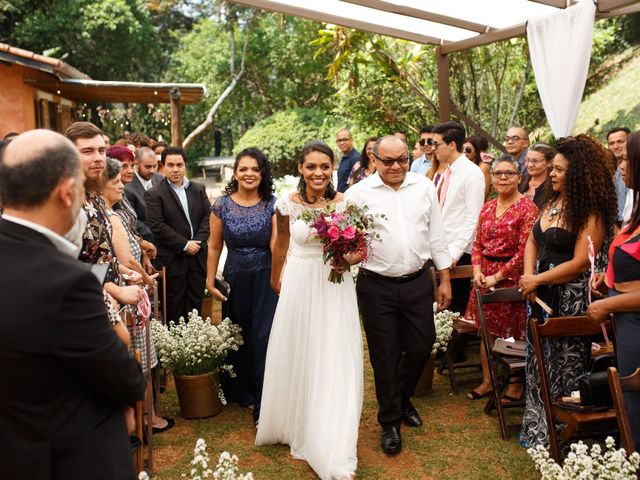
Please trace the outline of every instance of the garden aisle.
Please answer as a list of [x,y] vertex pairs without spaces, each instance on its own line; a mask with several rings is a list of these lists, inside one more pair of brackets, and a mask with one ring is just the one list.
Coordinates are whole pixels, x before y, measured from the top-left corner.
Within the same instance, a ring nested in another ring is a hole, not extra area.
[[[509,442],[501,441],[496,416],[488,417],[482,412],[484,401],[467,401],[465,387],[456,395],[451,394],[447,376],[435,374],[434,391],[426,397],[414,399],[414,403],[426,424],[420,429],[403,428],[403,451],[399,456],[387,457],[379,447],[380,430],[375,420],[377,407],[370,364],[365,345],[365,396],[358,449],[359,463],[357,478],[366,480],[435,479],[538,479],[531,460],[513,437]],[[240,472],[252,471],[256,480],[315,479],[315,475],[305,462],[292,460],[286,446],[253,447],[255,433],[249,409],[228,405],[217,417],[201,420],[185,420],[180,417],[175,390],[172,384],[162,396],[163,414],[176,418],[176,425],[172,430],[154,437],[157,478],[161,480],[180,479],[183,473],[188,473],[196,440],[201,437],[205,439],[211,460],[210,465],[214,467],[219,453],[226,450],[240,458]]]

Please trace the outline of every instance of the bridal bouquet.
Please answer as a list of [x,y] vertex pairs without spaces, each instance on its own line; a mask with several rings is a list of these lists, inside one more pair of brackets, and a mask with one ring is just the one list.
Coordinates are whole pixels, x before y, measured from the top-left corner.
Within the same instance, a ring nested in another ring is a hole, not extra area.
[[[372,231],[375,227],[374,215],[367,213],[368,207],[360,207],[350,204],[344,210],[338,211],[335,204],[329,204],[324,209],[316,210],[307,210],[301,214],[300,218],[310,226],[313,234],[323,245],[323,259],[325,263],[331,262],[334,268],[342,266],[348,271],[349,265],[344,258],[345,255],[354,254],[362,254],[366,260],[371,240],[380,236]],[[328,280],[333,283],[342,283],[343,275],[332,268]]]

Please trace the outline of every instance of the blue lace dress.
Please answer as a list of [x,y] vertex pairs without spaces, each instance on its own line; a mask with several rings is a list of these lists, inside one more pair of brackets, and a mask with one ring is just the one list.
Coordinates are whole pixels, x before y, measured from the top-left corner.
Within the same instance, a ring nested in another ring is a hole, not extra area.
[[223,236],[228,252],[223,272],[224,278],[231,286],[231,293],[227,302],[222,304],[222,316],[241,326],[244,343],[237,352],[231,352],[228,358],[228,363],[232,364],[237,375],[234,379],[224,374],[222,380],[222,386],[227,400],[238,403],[244,406],[254,405],[253,415],[256,421],[259,417],[260,405],[267,347],[274,314],[278,298],[270,286],[271,262],[270,244],[275,198],[261,201],[255,205],[247,207],[237,204],[227,194],[215,200],[212,206],[212,213],[223,222]]

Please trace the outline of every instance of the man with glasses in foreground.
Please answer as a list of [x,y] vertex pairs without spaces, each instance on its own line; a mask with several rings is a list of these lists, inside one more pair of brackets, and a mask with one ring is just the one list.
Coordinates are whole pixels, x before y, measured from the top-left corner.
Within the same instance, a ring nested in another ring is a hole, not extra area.
[[432,131],[434,126],[430,125],[425,125],[420,130],[420,138],[419,142],[423,153],[419,158],[415,159],[411,165],[410,171],[424,175],[431,167],[434,155],[434,151],[429,141],[433,136]]
[[421,417],[411,403],[410,399],[430,354],[435,338],[433,315],[434,286],[427,270],[427,262],[432,260],[441,274],[440,286],[435,294],[440,309],[446,308],[451,300],[449,273],[451,261],[447,248],[435,186],[424,175],[408,172],[408,152],[406,143],[394,136],[385,136],[376,142],[373,151],[377,172],[351,187],[345,194],[345,202],[367,207],[372,215],[384,215],[375,223],[381,240],[373,242],[366,262],[361,265],[356,288],[361,316],[368,343],[370,358],[374,373],[377,400],[379,405],[378,419],[383,431],[381,442],[382,450],[389,455],[401,452],[400,423],[416,428],[422,425]]
[[509,129],[505,138],[505,146],[507,153],[515,158],[518,162],[520,166],[520,172],[523,173],[526,171],[526,165],[527,151],[529,144],[528,132],[524,127],[514,126]]

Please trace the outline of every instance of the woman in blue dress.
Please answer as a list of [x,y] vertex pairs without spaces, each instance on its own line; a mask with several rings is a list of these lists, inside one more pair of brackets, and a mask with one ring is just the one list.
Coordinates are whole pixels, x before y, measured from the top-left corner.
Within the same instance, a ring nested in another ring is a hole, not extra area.
[[[275,237],[273,184],[269,162],[265,154],[256,148],[249,148],[240,152],[235,159],[233,179],[227,186],[223,195],[214,201],[210,221],[210,235],[208,245],[207,276],[207,288],[214,298],[222,301],[222,315],[241,327],[244,343],[237,352],[230,352],[227,362],[233,366],[236,376],[223,375],[222,386],[227,400],[248,407],[253,405],[254,424],[259,417],[260,405],[267,347],[273,318],[278,298],[270,286],[271,262],[270,246]],[[224,243],[228,249],[223,274],[230,287],[230,293],[227,299],[215,286],[215,279]]]

